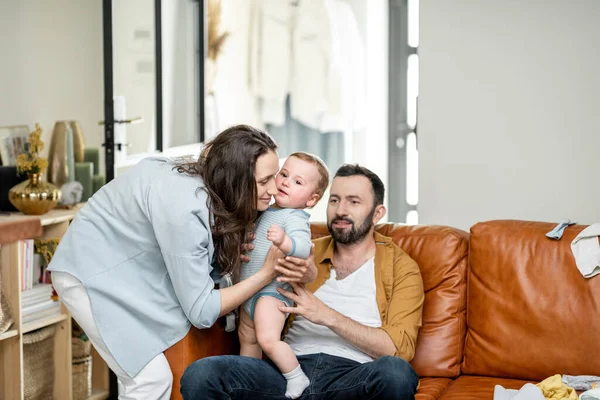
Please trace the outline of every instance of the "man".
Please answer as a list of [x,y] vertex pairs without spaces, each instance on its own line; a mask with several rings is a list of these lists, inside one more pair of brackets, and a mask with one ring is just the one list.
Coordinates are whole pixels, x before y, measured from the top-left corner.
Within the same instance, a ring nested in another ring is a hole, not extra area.
[[[418,377],[408,362],[413,358],[422,315],[424,295],[420,271],[415,262],[388,238],[374,232],[374,225],[385,215],[384,198],[384,185],[376,174],[359,165],[344,165],[337,172],[332,183],[327,211],[327,224],[331,236],[315,240],[314,260],[317,268],[317,278],[305,286],[292,282],[293,292],[280,291],[296,303],[294,307],[281,306],[280,311],[292,313],[284,332],[285,340],[293,349],[310,383],[301,398],[320,399],[413,399],[418,385]],[[236,356],[219,356],[202,359],[189,366],[181,380],[184,399],[285,399],[286,380],[272,363],[262,360]],[[304,260],[293,259],[283,264],[289,268],[308,263]]]

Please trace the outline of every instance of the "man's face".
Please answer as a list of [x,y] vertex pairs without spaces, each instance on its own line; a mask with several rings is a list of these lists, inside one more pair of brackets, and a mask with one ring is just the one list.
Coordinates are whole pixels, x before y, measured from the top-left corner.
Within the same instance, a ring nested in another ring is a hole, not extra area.
[[334,178],[330,190],[330,195],[327,210],[327,222],[329,231],[335,241],[344,244],[352,244],[360,242],[363,238],[369,234],[376,221],[375,219],[379,220],[382,216],[376,217],[375,215],[378,208],[374,206],[374,197],[371,182],[365,176],[357,175],[346,177],[338,177]]

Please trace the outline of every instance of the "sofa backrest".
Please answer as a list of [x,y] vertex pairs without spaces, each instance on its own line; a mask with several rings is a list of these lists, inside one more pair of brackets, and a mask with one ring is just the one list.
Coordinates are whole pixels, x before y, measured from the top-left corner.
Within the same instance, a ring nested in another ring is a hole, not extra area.
[[[411,363],[420,377],[457,377],[460,372],[460,365],[463,355],[464,339],[466,330],[465,319],[466,297],[466,276],[468,245],[468,234],[457,229],[438,226],[403,226],[395,224],[381,224],[376,227],[379,233],[393,238],[394,242],[416,261],[420,268],[424,284],[425,296],[423,315],[423,325],[420,329],[415,356]],[[329,235],[325,224],[312,224],[313,238]]]
[[567,228],[561,241],[550,240],[544,235],[555,227],[555,223],[516,221],[491,221],[474,225],[471,229],[468,281],[467,320],[468,328],[462,373],[539,381],[555,374],[586,375],[600,375],[599,343],[597,334],[600,330],[600,276],[585,280],[577,268],[570,246],[572,240],[586,227],[578,225]]

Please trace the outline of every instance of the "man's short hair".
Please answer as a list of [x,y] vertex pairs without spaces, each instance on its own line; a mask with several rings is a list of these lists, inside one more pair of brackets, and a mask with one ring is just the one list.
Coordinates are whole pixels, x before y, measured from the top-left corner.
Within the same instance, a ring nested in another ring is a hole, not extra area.
[[371,183],[374,196],[374,207],[379,205],[383,205],[384,198],[385,194],[385,188],[383,183],[379,177],[375,173],[368,169],[358,164],[343,164],[337,171],[334,178],[337,177],[363,176],[367,178]]
[[304,152],[296,152],[289,155],[288,157],[295,157],[303,161],[316,165],[320,176],[316,189],[316,193],[321,197],[327,188],[329,183],[329,172],[327,167],[325,163],[317,156],[313,154]]

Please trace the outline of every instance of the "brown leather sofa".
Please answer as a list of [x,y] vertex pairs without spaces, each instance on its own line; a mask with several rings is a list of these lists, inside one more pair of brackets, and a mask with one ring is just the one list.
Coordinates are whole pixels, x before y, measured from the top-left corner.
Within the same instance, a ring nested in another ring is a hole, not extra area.
[[[422,272],[425,291],[423,319],[415,356],[411,363],[421,378],[417,400],[492,400],[494,385],[517,389],[527,382],[538,382],[554,374],[600,375],[600,341],[597,335],[600,330],[600,277],[585,280],[576,267],[569,244],[585,226],[578,225],[567,228],[561,241],[550,240],[544,236],[557,224],[508,220],[479,223],[472,227],[470,234],[450,227],[436,226],[403,226],[383,223],[376,228],[383,234],[389,236],[417,262]],[[166,352],[174,374],[173,399],[179,399],[179,380],[187,365],[200,358],[220,354],[236,354],[238,347],[236,333],[225,333],[221,321],[212,328],[202,331],[194,329],[180,342]],[[327,234],[326,227],[320,223],[312,226],[314,238]]]

